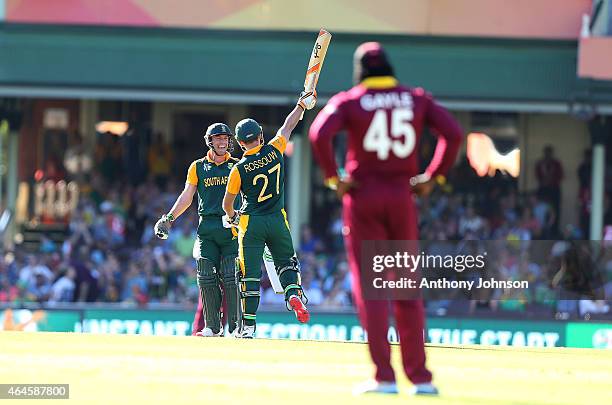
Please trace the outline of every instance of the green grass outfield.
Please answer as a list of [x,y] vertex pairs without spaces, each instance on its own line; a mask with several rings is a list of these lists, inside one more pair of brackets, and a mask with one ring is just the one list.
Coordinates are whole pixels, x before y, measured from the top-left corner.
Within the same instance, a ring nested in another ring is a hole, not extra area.
[[[366,344],[352,343],[267,340],[240,340],[225,338],[166,337],[53,333],[0,332],[0,383],[70,383],[70,401],[51,401],[58,403],[167,403],[252,404],[315,405],[427,403],[440,404],[612,404],[612,351],[581,349],[525,349],[471,346],[467,347],[427,346],[428,362],[442,395],[437,398],[411,398],[406,393],[410,385],[401,373],[397,373],[403,394],[396,396],[382,396],[352,397],[351,392],[353,385],[372,375]],[[394,347],[394,364],[399,371],[399,351]]]

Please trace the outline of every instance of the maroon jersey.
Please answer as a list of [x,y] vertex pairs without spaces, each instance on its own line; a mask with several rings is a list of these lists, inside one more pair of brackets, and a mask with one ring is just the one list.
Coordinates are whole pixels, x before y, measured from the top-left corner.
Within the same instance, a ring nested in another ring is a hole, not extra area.
[[332,97],[324,108],[317,116],[310,129],[309,135],[315,156],[322,168],[326,179],[337,176],[337,167],[332,148],[332,139],[340,130],[346,130],[348,134],[348,142],[345,169],[349,177],[358,181],[374,177],[382,180],[390,178],[409,178],[419,174],[418,149],[419,141],[424,127],[428,126],[438,138],[437,145],[433,158],[425,172],[432,176],[446,173],[455,160],[462,138],[462,130],[450,113],[436,103],[430,95],[420,88],[413,89],[400,85],[394,77],[369,77],[348,91],[339,93]]

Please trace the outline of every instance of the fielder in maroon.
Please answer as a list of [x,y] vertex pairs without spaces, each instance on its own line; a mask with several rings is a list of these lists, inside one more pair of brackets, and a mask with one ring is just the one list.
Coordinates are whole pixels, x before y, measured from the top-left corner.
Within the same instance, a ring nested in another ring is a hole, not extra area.
[[[194,316],[194,320],[192,324],[192,336],[197,336],[198,332],[202,331],[205,326],[205,320],[203,314],[204,309],[201,295],[200,295],[197,309]],[[226,319],[225,314],[227,309],[226,307],[225,298],[223,298],[221,309],[221,325],[225,325]]]
[[[201,296],[199,298],[198,306],[195,314],[193,323],[192,324],[192,336],[194,336],[205,327],[205,321],[203,315],[203,304]],[[225,325],[224,321],[226,320],[222,319],[222,325]]]
[[[396,393],[395,375],[390,363],[390,347],[387,337],[390,301],[364,300],[360,283],[360,259],[363,240],[418,240],[417,215],[412,194],[428,194],[436,180],[440,180],[453,164],[462,140],[462,130],[452,116],[421,88],[409,88],[398,83],[383,48],[378,43],[370,42],[357,47],[354,58],[354,87],[331,98],[312,124],[309,135],[314,154],[324,173],[326,184],[337,191],[342,200],[345,239],[353,283],[353,295],[361,323],[367,332],[371,357],[376,367],[375,379],[361,386],[360,392]],[[437,394],[437,389],[431,384],[432,374],[426,367],[424,344],[424,312],[421,300],[392,301],[396,324],[400,338],[404,371],[414,385],[415,394]],[[419,174],[418,150],[419,140],[425,126],[429,127],[438,139],[433,159],[424,173]],[[348,137],[345,169],[347,177],[339,178],[331,140],[341,130],[347,131]]]

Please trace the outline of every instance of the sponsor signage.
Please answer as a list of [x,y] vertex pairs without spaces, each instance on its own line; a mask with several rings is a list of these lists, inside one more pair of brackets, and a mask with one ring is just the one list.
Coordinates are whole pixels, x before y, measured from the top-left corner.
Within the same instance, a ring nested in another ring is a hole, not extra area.
[[[567,347],[612,349],[612,323],[593,323],[483,319],[453,318],[428,318],[425,336],[428,343],[444,345],[482,345],[528,347]],[[121,310],[107,309],[85,310],[49,310],[8,309],[0,311],[0,330],[70,332],[102,334],[134,334],[167,336],[171,335],[186,336],[191,334],[193,317],[193,312],[177,310]],[[309,324],[298,324],[290,312],[263,312],[258,314],[256,338],[276,339],[366,342],[367,336],[355,314],[315,313]],[[388,334],[389,341],[395,343],[399,341],[397,330],[391,325]]]
[[587,348],[608,349],[612,349],[612,323],[567,323],[567,346],[570,347]]

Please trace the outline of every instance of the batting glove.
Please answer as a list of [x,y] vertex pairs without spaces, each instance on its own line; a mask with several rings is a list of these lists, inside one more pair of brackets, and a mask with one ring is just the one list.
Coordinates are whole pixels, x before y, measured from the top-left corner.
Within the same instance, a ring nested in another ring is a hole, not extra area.
[[156,223],[154,227],[154,232],[157,237],[163,240],[167,239],[169,236],[169,231],[172,225],[172,223],[175,219],[172,214],[164,214]]
[[222,217],[222,221],[223,225],[225,228],[238,227],[238,226],[240,222],[240,218],[242,214],[243,213],[237,210],[234,213],[233,217],[230,218],[227,214]]
[[315,90],[311,92],[302,92],[298,100],[298,105],[305,110],[309,110],[315,107],[317,98],[317,94]]

